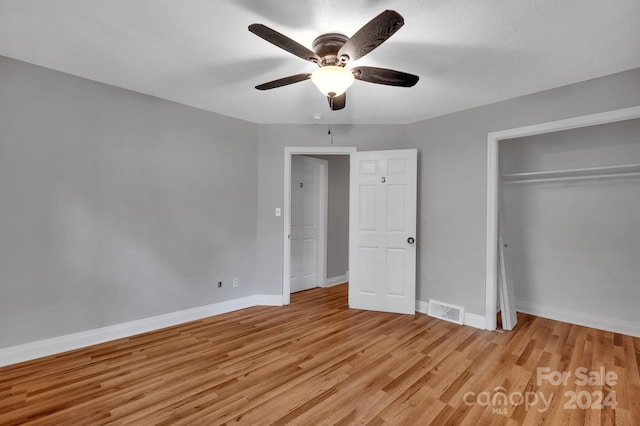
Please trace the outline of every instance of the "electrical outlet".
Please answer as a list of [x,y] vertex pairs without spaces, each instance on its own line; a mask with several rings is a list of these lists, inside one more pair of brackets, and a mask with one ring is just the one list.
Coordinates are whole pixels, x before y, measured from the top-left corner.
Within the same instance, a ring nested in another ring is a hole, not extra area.
[[217,286],[217,288],[222,288],[222,281],[218,281]]
[[239,285],[239,278],[233,278],[233,282],[232,286],[234,287],[238,287]]

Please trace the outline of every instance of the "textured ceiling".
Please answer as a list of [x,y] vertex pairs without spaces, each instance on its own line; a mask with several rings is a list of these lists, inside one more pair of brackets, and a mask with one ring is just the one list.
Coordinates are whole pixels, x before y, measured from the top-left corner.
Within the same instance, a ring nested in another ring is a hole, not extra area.
[[329,110],[326,100],[309,81],[267,91],[254,90],[254,85],[293,74],[312,71],[315,66],[273,46],[246,30],[250,23],[263,23],[310,48],[314,38],[322,33],[339,32],[350,36],[384,9],[394,9],[404,16],[406,25],[380,47],[353,64],[397,69],[421,76],[414,88],[387,87],[358,81],[349,89],[346,109],[332,113],[335,123],[407,123],[638,67],[640,67],[640,0],[414,0],[400,1],[366,0],[263,1],[243,0],[0,0],[0,55],[5,56],[218,113],[259,123],[311,123],[316,112],[328,120]]

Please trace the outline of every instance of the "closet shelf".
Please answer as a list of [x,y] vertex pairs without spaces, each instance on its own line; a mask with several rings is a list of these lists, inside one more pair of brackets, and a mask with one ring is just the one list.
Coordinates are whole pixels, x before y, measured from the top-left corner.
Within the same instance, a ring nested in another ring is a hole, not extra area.
[[550,171],[511,173],[502,175],[503,183],[520,183],[556,181],[611,178],[636,176],[640,176],[640,164],[628,164],[624,165],[608,166],[587,168],[571,169]]

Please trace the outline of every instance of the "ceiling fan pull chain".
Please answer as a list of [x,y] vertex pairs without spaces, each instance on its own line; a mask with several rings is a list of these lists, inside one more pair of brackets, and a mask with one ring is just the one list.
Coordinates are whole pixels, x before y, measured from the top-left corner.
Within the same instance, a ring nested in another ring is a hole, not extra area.
[[[329,114],[329,124],[328,135],[330,135],[330,141],[333,146],[334,143],[332,129],[332,115],[333,105],[330,105]],[[333,104],[333,98],[331,98],[332,102]]]

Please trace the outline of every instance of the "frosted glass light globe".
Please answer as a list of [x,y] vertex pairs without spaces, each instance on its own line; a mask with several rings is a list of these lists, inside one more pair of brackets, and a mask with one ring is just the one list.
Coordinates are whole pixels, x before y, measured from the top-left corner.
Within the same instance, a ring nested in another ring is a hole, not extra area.
[[319,68],[312,73],[311,80],[325,96],[334,97],[342,95],[354,82],[354,77],[351,71],[339,66],[325,66],[320,68]]

